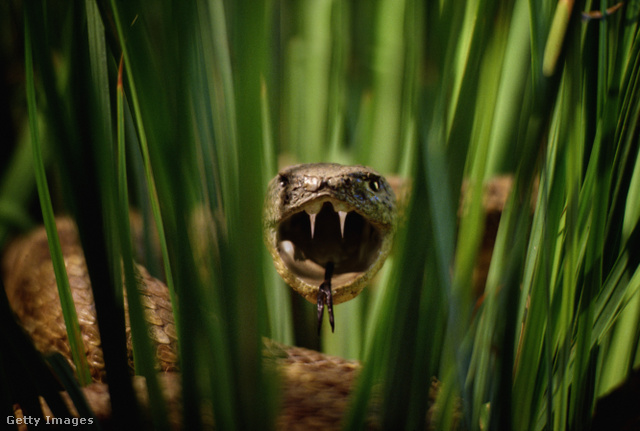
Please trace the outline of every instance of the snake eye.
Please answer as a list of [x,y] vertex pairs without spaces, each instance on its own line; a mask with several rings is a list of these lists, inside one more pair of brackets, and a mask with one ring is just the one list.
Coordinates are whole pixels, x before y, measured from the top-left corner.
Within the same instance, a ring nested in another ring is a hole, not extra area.
[[289,183],[289,178],[285,175],[281,175],[283,174],[279,175],[279,183],[281,187],[286,187]]
[[380,184],[378,179],[371,179],[368,184],[369,184],[369,187],[372,191],[377,192],[380,190]]

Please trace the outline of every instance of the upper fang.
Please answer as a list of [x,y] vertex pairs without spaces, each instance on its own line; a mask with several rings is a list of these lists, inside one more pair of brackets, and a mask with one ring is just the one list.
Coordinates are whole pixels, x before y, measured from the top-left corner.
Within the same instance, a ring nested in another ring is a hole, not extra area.
[[340,219],[340,223],[341,235],[343,239],[344,237],[344,231],[347,212],[343,211],[338,211],[339,219]]
[[310,219],[311,236],[312,240],[314,238],[315,222],[317,214],[308,214]]

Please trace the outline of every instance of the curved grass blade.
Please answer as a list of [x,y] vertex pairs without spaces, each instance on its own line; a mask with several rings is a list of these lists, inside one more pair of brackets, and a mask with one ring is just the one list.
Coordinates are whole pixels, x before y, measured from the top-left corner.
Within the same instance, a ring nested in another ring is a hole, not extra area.
[[91,380],[87,359],[84,353],[85,349],[71,292],[57,232],[51,199],[49,193],[39,136],[39,132],[37,124],[37,111],[35,93],[34,70],[31,45],[32,23],[29,14],[25,12],[25,58],[27,90],[27,100],[33,150],[33,161],[39,197],[44,220],[61,303],[73,360],[76,367],[79,381],[83,385],[89,384]]

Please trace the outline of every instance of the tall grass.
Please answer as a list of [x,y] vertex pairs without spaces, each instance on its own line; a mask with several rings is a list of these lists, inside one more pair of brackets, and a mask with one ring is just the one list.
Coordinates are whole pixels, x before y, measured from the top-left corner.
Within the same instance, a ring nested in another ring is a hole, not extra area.
[[[142,209],[162,248],[161,274],[172,290],[180,342],[185,428],[198,430],[211,415],[220,429],[257,429],[273,422],[277,406],[273,376],[262,366],[261,337],[321,348],[330,353],[364,360],[346,427],[361,429],[370,399],[382,397],[381,416],[384,427],[415,429],[425,420],[432,375],[441,381],[435,427],[479,429],[582,429],[589,426],[597,398],[619,385],[639,363],[640,318],[638,256],[640,161],[638,143],[640,46],[636,2],[628,2],[603,20],[583,20],[580,15],[600,6],[590,2],[516,1],[421,2],[417,0],[267,2],[263,1],[128,2],[87,0],[63,5],[24,0],[27,63],[27,87],[37,90],[28,97],[31,142],[41,142],[55,163],[50,166],[63,190],[56,205],[76,216],[93,283],[116,424],[132,425],[139,417],[126,367],[121,271],[125,274],[138,372],[149,378],[155,427],[167,427],[134,285],[127,212],[130,204]],[[313,306],[293,297],[274,272],[261,240],[261,207],[267,180],[276,174],[277,163],[329,161],[367,164],[386,174],[404,176],[411,188],[403,209],[394,252],[375,285],[354,300],[336,308],[336,334],[315,335]],[[512,194],[502,216],[484,293],[480,299],[473,294],[473,271],[484,231],[483,184],[502,172],[514,176]],[[20,397],[26,404],[40,388],[20,392],[4,373],[5,401]],[[7,169],[3,184],[33,187],[30,178]],[[16,191],[3,186],[1,198],[16,202]],[[460,206],[463,179],[470,190]]]

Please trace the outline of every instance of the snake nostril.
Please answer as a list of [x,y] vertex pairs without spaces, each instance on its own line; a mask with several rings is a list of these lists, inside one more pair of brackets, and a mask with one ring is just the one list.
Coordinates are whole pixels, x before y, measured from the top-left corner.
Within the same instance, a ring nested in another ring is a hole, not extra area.
[[322,187],[323,183],[319,177],[315,176],[305,176],[303,180],[303,185],[306,190],[311,192],[315,192],[316,191]]
[[279,182],[280,186],[284,188],[285,187],[289,184],[289,180],[288,176],[280,174],[279,177]]

